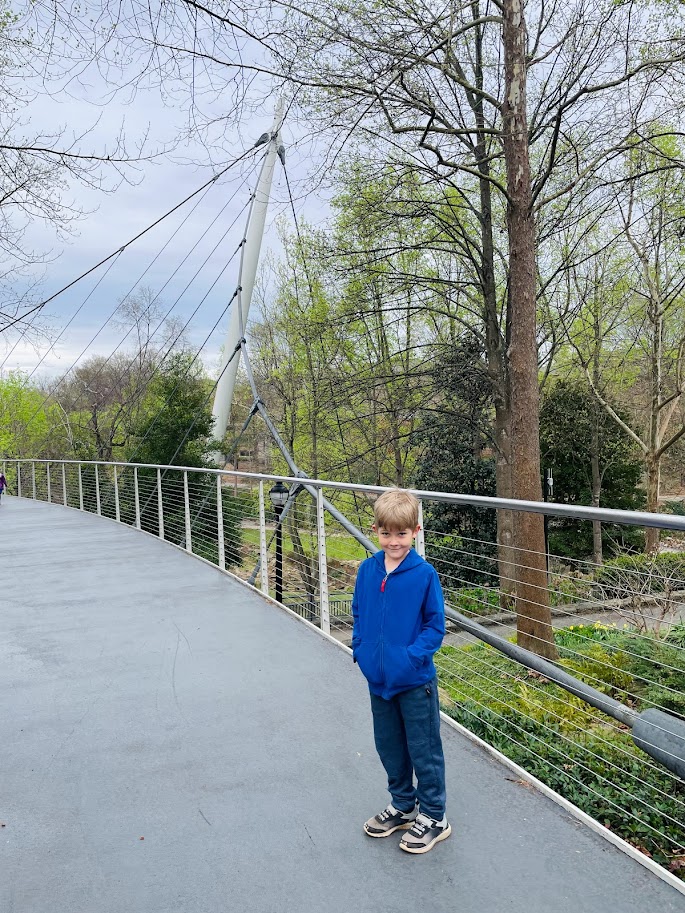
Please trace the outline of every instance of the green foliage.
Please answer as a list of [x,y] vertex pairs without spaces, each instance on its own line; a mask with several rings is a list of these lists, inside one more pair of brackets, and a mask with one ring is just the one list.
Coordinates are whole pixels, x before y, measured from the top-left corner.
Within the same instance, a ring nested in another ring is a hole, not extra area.
[[498,590],[487,587],[467,587],[454,590],[447,590],[445,595],[449,604],[458,611],[468,616],[478,616],[495,614],[500,611],[500,598]]
[[685,589],[685,556],[679,553],[669,552],[662,552],[655,555],[640,554],[619,556],[608,561],[593,573],[595,595],[604,599],[622,599],[629,598],[635,594],[649,595]]
[[[476,704],[465,702],[444,708],[447,713],[571,802],[663,865],[668,865],[673,855],[663,845],[679,846],[682,841],[682,829],[677,822],[682,808],[675,800],[685,798],[685,790],[671,779],[666,772],[650,771],[649,783],[644,781],[645,771],[641,753],[626,740],[607,732],[598,737],[589,732],[581,742],[562,743],[547,740],[545,733],[535,721],[481,708]],[[617,772],[630,787],[629,794],[612,784]]]
[[[584,679],[596,689],[610,696],[621,700],[633,684],[633,674],[628,671],[629,659],[623,652],[604,648],[603,644],[582,642],[572,650],[567,649],[560,652],[561,662],[570,672],[580,678]],[[582,651],[582,657],[577,656]]]
[[[542,677],[525,669],[483,643],[460,648],[445,646],[436,657],[445,712],[569,800],[666,866],[682,843],[682,804],[685,800],[685,786],[657,766],[645,764],[645,755],[633,744],[628,734],[601,722],[591,708]],[[682,713],[676,699],[685,693],[685,657],[667,639],[634,637],[634,632],[600,624],[572,626],[555,634],[564,666],[606,694],[614,692],[625,703],[628,688],[641,709],[656,703]]]
[[0,454],[8,457],[19,458],[37,458],[63,455],[67,447],[65,420],[57,405],[49,401],[43,391],[32,385],[28,378],[20,372],[11,372],[0,379]]
[[672,644],[685,649],[685,622],[678,622],[670,628],[665,638],[668,643]]
[[[478,346],[463,342],[435,365],[436,382],[440,378],[440,406],[422,423],[422,437],[425,442],[413,474],[412,483],[416,488],[475,495],[494,496],[496,492],[495,459],[483,456],[492,390]],[[495,511],[449,503],[427,502],[424,508],[427,551],[446,588],[457,589],[469,583],[490,584],[497,569],[495,560],[497,528]]]
[[578,573],[571,575],[564,569],[562,573],[553,576],[552,583],[549,593],[551,605],[556,606],[574,604],[592,599],[592,588],[591,577]]
[[661,504],[662,511],[677,516],[685,516],[685,501],[679,500],[681,501],[668,501]]
[[199,467],[209,465],[208,455],[211,449],[210,436],[212,428],[211,397],[211,386],[201,372],[201,367],[189,354],[179,353],[172,356],[164,367],[150,383],[144,403],[144,414],[135,427],[132,441],[127,452],[127,460],[142,463]]
[[[624,433],[608,415],[585,384],[578,381],[558,381],[543,398],[540,416],[541,451],[543,467],[553,469],[554,483],[554,501],[574,505],[588,505],[592,503],[592,454],[595,446],[601,480],[601,506],[618,509],[633,510],[641,509],[646,501],[639,485],[643,468],[640,455]],[[551,519],[549,527],[550,552],[561,556],[583,558],[592,554],[592,528],[590,522],[565,519]],[[643,548],[644,534],[632,527],[620,527],[614,524],[602,524],[603,549],[610,554],[628,548],[637,550]]]

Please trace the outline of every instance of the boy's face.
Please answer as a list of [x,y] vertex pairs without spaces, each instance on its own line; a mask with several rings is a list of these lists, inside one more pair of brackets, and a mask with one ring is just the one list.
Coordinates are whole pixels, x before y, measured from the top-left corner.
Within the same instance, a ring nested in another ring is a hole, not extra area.
[[374,523],[373,529],[378,535],[380,547],[386,555],[399,563],[404,559],[413,546],[413,542],[420,529],[420,525],[414,529],[408,528],[396,530],[388,529],[381,526],[377,527]]

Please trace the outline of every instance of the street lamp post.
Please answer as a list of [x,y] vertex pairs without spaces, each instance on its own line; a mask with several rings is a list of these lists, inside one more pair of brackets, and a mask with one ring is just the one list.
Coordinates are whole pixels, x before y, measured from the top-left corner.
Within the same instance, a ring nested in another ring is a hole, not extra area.
[[289,496],[289,489],[283,482],[279,481],[274,484],[269,493],[276,517],[276,558],[275,581],[275,597],[277,602],[282,603],[283,599],[283,566],[282,533],[281,516]]
[[[553,471],[550,467],[545,470],[545,479],[543,489],[544,502],[553,501],[554,495],[554,484]],[[549,537],[549,517],[545,513],[544,518],[544,534],[547,572],[549,578],[550,566]]]

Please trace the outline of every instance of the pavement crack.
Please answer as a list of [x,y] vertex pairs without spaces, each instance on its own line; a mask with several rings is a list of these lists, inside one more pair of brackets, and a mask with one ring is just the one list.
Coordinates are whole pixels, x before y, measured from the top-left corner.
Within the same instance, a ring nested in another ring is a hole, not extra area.
[[187,637],[184,633],[175,622],[173,622],[180,636],[184,638],[190,654],[192,657],[192,651],[190,643]]

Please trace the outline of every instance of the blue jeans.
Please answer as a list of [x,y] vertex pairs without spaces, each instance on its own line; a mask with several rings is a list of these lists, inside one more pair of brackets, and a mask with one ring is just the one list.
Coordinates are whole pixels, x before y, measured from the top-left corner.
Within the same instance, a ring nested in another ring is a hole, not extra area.
[[[412,811],[418,798],[420,811],[434,819],[441,820],[445,814],[446,796],[444,758],[440,734],[440,723],[437,678],[429,683],[398,694],[388,701],[370,693],[376,749],[388,776],[388,787],[394,807],[401,811]],[[413,776],[415,772],[418,784],[414,787]]]

